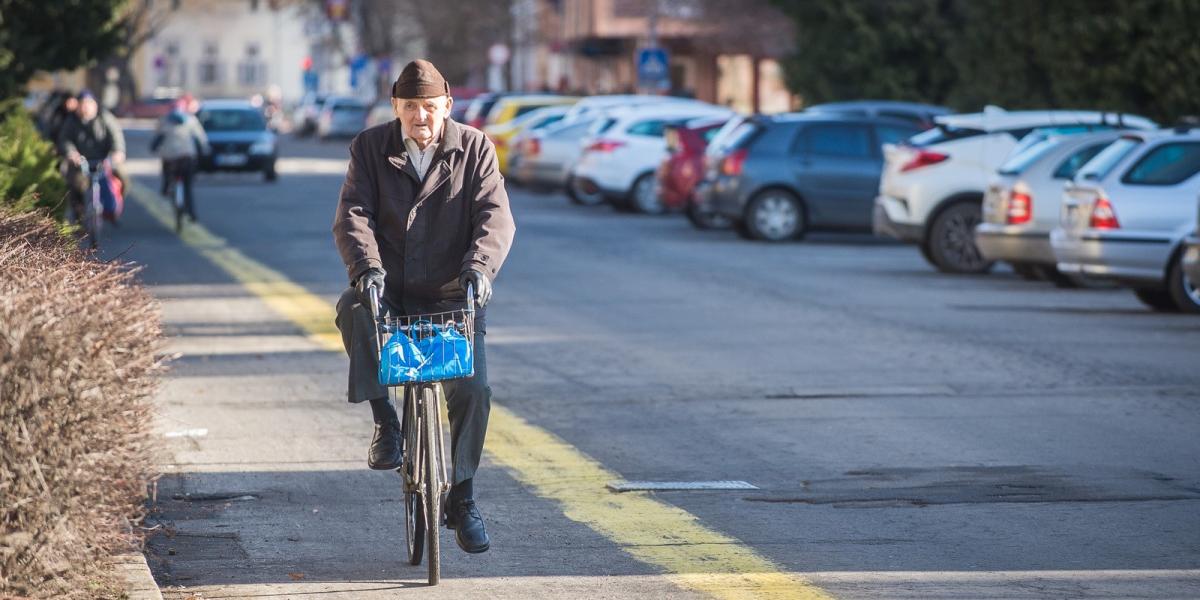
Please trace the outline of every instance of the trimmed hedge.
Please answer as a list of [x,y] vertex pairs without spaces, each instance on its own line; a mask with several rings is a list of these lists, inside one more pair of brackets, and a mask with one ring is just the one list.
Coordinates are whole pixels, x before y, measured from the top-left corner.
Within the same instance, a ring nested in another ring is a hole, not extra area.
[[22,212],[38,210],[51,215],[60,222],[65,221],[67,186],[59,170],[59,158],[53,145],[41,137],[29,115],[23,110],[0,110],[3,119],[0,123],[0,207]]
[[0,594],[0,598],[12,596],[39,598],[114,598],[122,596],[107,559],[114,553],[136,547],[135,525],[142,515],[156,459],[152,431],[152,394],[161,370],[162,337],[157,306],[126,265],[99,262],[86,256],[61,234],[55,221],[36,213],[20,214],[0,211]]

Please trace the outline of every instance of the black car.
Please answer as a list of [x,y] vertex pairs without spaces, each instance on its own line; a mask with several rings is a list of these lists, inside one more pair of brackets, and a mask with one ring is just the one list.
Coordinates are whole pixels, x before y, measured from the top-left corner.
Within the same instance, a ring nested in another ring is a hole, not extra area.
[[203,172],[226,171],[262,171],[265,181],[275,181],[277,176],[275,166],[277,155],[276,134],[269,129],[261,110],[248,101],[228,100],[203,102],[197,116],[208,137],[212,153],[200,157],[199,168]]

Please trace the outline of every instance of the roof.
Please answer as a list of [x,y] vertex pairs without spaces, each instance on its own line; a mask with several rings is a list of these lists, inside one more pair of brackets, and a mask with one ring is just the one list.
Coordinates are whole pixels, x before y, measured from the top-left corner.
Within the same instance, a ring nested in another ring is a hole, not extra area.
[[912,102],[888,100],[869,100],[862,100],[823,103],[808,107],[807,110],[822,111],[853,110],[853,109],[866,110],[897,109],[938,114],[950,114],[954,110],[943,106]]
[[674,118],[689,119],[708,116],[726,116],[731,117],[736,113],[730,109],[723,107],[699,102],[682,104],[670,103],[664,106],[654,105],[641,105],[636,107],[618,108],[612,109],[604,116],[623,121],[646,118]]
[[259,110],[249,100],[237,99],[216,99],[202,101],[199,107],[203,110]]
[[1066,110],[1016,111],[1005,111],[1001,109],[991,109],[979,113],[936,116],[935,123],[953,128],[974,129],[985,131],[996,131],[1010,129],[1032,128],[1059,125],[1102,123],[1116,124],[1122,122],[1129,127],[1144,129],[1151,129],[1157,126],[1153,121],[1137,115],[1123,114],[1111,112]]

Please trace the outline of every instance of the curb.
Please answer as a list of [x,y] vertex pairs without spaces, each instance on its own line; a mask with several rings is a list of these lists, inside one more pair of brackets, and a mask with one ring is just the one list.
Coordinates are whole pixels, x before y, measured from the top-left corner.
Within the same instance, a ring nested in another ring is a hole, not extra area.
[[128,600],[163,600],[163,596],[152,575],[144,555],[140,552],[116,555],[113,560],[115,566],[125,584],[126,596]]

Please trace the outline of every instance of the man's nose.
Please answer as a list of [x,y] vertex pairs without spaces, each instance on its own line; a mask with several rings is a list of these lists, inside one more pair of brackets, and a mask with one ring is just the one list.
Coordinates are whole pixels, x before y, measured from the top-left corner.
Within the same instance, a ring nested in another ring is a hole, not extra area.
[[423,122],[427,119],[430,114],[423,106],[418,109],[418,120]]

